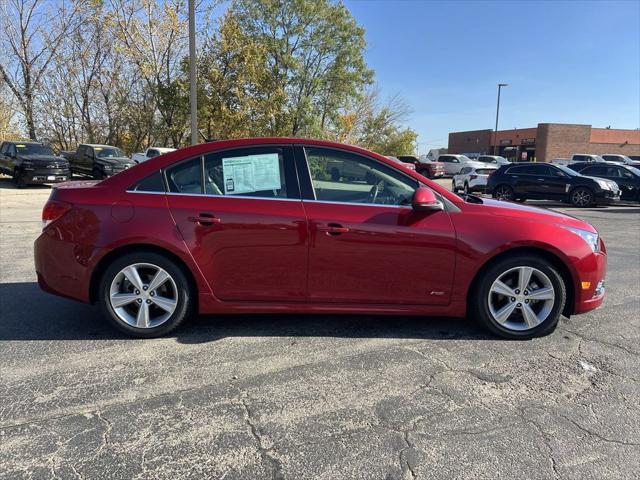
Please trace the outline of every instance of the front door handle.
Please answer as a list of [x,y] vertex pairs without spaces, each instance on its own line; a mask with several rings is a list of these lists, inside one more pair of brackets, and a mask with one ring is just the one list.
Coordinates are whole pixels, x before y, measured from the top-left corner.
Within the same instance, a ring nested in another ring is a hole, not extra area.
[[197,223],[204,226],[210,226],[216,224],[221,224],[221,219],[217,217],[210,213],[202,212],[197,216],[191,216],[187,219],[192,222]]
[[319,231],[327,232],[327,235],[334,236],[341,235],[341,234],[349,232],[349,228],[336,223],[330,223],[326,225],[319,225],[318,228]]

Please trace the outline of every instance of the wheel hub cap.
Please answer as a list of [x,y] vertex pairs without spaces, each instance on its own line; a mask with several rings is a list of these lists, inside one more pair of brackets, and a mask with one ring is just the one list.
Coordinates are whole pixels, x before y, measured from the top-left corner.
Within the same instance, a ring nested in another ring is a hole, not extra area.
[[123,268],[114,278],[111,284],[109,294],[109,302],[114,312],[119,319],[129,325],[138,328],[155,328],[168,320],[176,309],[178,301],[176,284],[172,277],[163,269],[155,265],[146,263],[136,263]]
[[518,331],[525,331],[536,327],[547,319],[555,302],[555,292],[551,281],[547,275],[538,269],[527,266],[518,266],[510,269],[501,274],[492,284],[489,292],[488,299],[489,310],[495,321],[505,328]]

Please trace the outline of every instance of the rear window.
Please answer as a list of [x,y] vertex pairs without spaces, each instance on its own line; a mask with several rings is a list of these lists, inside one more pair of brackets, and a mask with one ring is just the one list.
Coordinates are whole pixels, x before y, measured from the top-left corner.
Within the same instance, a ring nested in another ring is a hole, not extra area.
[[496,169],[485,169],[479,168],[481,169],[476,169],[476,173],[485,175],[490,174],[496,171]]

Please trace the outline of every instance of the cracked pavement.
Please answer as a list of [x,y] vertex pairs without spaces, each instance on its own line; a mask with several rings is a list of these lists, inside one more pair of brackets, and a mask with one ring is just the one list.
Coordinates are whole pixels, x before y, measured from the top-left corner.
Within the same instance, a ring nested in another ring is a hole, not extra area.
[[562,320],[554,334],[530,341],[506,341],[490,337],[467,320],[403,317],[275,315],[201,317],[183,326],[170,337],[151,340],[125,339],[107,325],[97,309],[40,292],[33,272],[32,243],[40,231],[40,211],[49,193],[47,186],[14,191],[5,179],[0,183],[0,478],[163,479],[202,478],[235,479],[410,479],[453,478],[602,479],[637,478],[640,471],[640,206],[584,209],[556,208],[592,222],[602,233],[610,253],[605,306],[591,313]]

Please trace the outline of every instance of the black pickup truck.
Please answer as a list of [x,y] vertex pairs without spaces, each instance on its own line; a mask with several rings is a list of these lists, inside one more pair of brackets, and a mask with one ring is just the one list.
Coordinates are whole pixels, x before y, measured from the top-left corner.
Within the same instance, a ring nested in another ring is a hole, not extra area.
[[0,172],[12,176],[17,187],[21,188],[29,184],[57,183],[70,179],[69,164],[67,160],[56,155],[50,147],[37,142],[5,141],[0,146]]
[[63,152],[63,155],[69,160],[71,172],[77,174],[90,176],[95,179],[104,179],[129,168],[137,164],[125,155],[119,148],[113,146],[89,144],[80,144],[75,153]]

